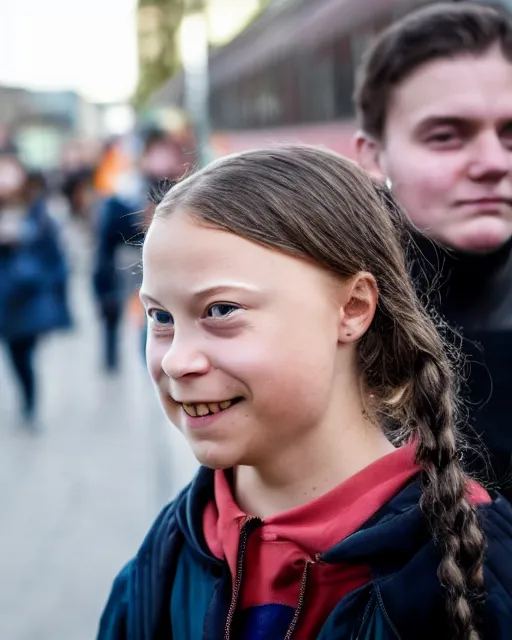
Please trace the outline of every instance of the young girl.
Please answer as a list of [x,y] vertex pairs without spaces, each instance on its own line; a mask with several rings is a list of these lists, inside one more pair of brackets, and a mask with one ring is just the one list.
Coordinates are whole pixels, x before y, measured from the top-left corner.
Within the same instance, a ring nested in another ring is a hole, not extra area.
[[102,619],[98,638],[102,640],[298,639],[344,640],[509,639],[512,626],[512,508],[501,496],[492,498],[461,471],[453,372],[438,332],[413,293],[404,258],[405,223],[387,193],[344,158],[317,148],[295,146],[249,152],[217,161],[166,192],[151,218],[144,248],[144,275],[141,296],[149,317],[148,366],[168,418],[185,435],[202,467],[190,485],[161,513],[137,555],[118,576]]

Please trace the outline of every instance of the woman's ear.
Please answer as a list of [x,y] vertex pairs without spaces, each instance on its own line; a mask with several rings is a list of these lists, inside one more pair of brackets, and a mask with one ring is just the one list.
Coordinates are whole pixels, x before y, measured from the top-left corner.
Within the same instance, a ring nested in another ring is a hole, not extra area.
[[340,320],[338,338],[339,342],[348,343],[357,341],[365,334],[372,322],[376,311],[378,300],[378,290],[376,281],[373,275],[367,272],[360,272],[347,283],[345,302],[340,308]]
[[383,160],[383,155],[380,142],[375,140],[363,131],[359,130],[355,135],[354,140],[355,151],[358,164],[369,174],[377,180],[384,182],[387,176]]

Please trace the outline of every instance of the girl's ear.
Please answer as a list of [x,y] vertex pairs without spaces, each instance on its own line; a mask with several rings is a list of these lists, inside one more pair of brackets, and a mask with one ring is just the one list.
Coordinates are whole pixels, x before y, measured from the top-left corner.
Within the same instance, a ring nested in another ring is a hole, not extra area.
[[378,290],[376,280],[372,274],[365,272],[361,272],[351,279],[347,285],[347,289],[345,298],[345,302],[340,308],[340,319],[338,337],[339,342],[348,343],[357,341],[365,334],[372,322],[376,311],[378,300]]

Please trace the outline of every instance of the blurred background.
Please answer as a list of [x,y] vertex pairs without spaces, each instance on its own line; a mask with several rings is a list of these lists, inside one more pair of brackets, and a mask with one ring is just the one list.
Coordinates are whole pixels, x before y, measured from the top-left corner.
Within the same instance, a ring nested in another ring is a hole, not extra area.
[[165,421],[146,373],[143,353],[145,322],[136,294],[140,279],[140,223],[148,189],[165,176],[172,180],[220,155],[275,142],[298,141],[321,144],[350,156],[355,125],[352,98],[355,70],[366,46],[380,29],[426,1],[414,0],[90,0],[81,4],[63,0],[0,0],[0,514],[0,639],[5,640],[87,640],[93,637],[113,576],[135,550],[160,508],[190,479],[196,465],[181,436]]

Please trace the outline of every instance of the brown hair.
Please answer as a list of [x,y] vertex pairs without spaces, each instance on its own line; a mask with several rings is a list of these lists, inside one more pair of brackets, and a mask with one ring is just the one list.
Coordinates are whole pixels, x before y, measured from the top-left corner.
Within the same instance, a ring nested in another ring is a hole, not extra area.
[[390,437],[397,442],[415,440],[422,485],[421,507],[442,550],[438,574],[447,591],[448,609],[460,637],[465,640],[477,638],[468,593],[482,591],[484,541],[475,509],[467,500],[467,479],[459,463],[460,451],[455,428],[456,412],[455,377],[440,334],[416,296],[406,266],[404,251],[409,223],[384,187],[375,185],[369,177],[353,163],[329,151],[312,147],[295,145],[247,152],[219,160],[171,188],[151,215],[163,216],[183,207],[198,220],[292,255],[313,261],[341,278],[348,278],[362,271],[370,271],[376,279],[379,292],[378,308],[371,326],[358,345],[358,360],[362,377],[377,418],[390,427]]
[[499,44],[505,58],[512,63],[512,23],[505,13],[497,9],[468,2],[456,3],[440,3],[415,11],[382,32],[363,57],[356,82],[355,100],[359,123],[364,132],[377,139],[382,139],[385,130],[386,116],[393,89],[418,67],[432,60],[467,54],[477,56],[486,53],[492,46]]

